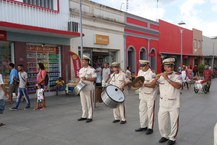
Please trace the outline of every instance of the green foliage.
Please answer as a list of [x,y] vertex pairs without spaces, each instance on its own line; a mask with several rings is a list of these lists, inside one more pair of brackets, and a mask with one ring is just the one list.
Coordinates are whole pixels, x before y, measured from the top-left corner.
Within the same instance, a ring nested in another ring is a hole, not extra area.
[[204,64],[200,64],[198,67],[198,70],[200,74],[203,73],[204,69],[205,69],[205,65]]

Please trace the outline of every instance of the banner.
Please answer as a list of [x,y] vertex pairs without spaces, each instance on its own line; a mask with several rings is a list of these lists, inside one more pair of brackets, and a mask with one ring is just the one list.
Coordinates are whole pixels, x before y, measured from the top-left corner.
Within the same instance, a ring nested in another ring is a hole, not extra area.
[[70,55],[72,59],[72,63],[74,70],[74,74],[75,78],[79,78],[79,71],[81,67],[81,62],[80,58],[76,53],[72,52],[70,52]]

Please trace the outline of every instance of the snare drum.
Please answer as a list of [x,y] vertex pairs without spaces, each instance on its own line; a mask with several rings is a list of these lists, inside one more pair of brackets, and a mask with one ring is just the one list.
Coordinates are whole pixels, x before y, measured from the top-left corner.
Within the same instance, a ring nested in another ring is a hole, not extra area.
[[103,101],[105,104],[106,105],[111,108],[116,108],[119,104],[124,102],[125,98],[125,96],[123,92],[116,86],[112,85],[108,85],[110,86],[107,86],[103,92],[102,91],[101,97]]
[[81,81],[78,85],[77,83],[77,85],[74,89],[74,94],[77,95],[81,92],[80,91],[87,85],[85,83]]

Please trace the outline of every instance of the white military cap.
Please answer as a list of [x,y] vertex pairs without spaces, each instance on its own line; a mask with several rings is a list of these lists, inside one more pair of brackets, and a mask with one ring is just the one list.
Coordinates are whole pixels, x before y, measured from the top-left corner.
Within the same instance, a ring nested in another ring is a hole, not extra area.
[[87,60],[91,60],[90,57],[86,56],[88,55],[83,55],[83,59]]
[[150,63],[150,61],[146,60],[139,60],[139,63],[145,65]]
[[119,67],[120,65],[120,63],[116,62],[114,62],[110,65],[113,67]]
[[175,58],[168,58],[163,60],[163,65],[174,65],[175,61]]

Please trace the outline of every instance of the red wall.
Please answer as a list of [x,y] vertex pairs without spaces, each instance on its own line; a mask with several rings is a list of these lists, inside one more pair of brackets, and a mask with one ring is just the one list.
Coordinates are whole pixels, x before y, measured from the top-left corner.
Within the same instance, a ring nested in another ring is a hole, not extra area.
[[[179,27],[175,25],[162,20],[160,20],[159,23],[160,38],[159,45],[160,43],[159,51],[162,52],[176,53],[180,53],[181,51],[180,46],[181,42],[180,37],[181,39],[180,33],[180,29]],[[186,29],[182,28],[184,29],[183,34],[183,54],[193,54],[193,31],[191,30]]]

